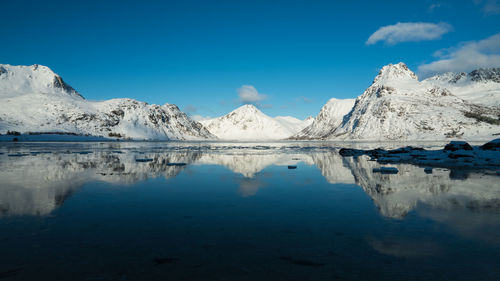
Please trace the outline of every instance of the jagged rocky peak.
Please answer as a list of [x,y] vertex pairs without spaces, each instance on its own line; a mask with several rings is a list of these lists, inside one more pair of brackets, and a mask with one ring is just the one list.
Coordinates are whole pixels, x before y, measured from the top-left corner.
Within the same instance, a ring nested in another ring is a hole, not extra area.
[[306,122],[313,122],[315,118],[311,116],[309,116],[305,119],[303,120]]
[[437,82],[453,84],[462,83],[467,83],[467,81],[478,82],[491,82],[500,83],[500,68],[479,68],[468,73],[462,72],[448,72],[441,74],[436,75],[426,79],[426,81],[433,82]]
[[456,73],[454,72],[447,72],[442,74],[436,75],[426,79],[425,80],[432,82],[441,82],[455,84],[467,77],[467,73],[463,72]]
[[383,67],[375,78],[373,83],[382,83],[393,80],[414,80],[418,81],[417,75],[407,67],[407,65],[402,62],[396,64],[390,64]]
[[471,80],[477,82],[485,82],[490,81],[498,83],[500,83],[500,68],[480,68],[469,73],[468,75]]

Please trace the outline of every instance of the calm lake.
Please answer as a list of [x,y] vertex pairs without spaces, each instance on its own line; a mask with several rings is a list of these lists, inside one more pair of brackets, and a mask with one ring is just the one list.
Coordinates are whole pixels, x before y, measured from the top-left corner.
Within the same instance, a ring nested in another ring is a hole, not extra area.
[[315,143],[181,143],[147,142],[56,143],[0,143],[0,279],[9,280],[500,280],[500,176],[490,171],[469,172],[436,168],[429,174],[421,167],[405,164],[389,166],[398,167],[398,174],[380,174],[372,171],[381,165],[367,157],[341,157],[335,144]]

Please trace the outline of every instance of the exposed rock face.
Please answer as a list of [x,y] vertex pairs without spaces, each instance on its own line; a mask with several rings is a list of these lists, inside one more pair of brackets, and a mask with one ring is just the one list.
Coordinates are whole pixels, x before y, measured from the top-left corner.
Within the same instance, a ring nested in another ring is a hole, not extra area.
[[475,70],[469,73],[468,76],[472,81],[483,81],[485,82],[490,81],[498,83],[500,83],[500,68],[489,68],[485,69],[481,68],[482,69]]
[[[372,140],[376,141],[391,140],[437,140],[449,138],[488,139],[494,134],[500,132],[500,106],[473,103],[465,98],[470,94],[461,93],[461,97],[454,94],[455,88],[449,89],[443,86],[442,79],[436,78],[420,82],[415,74],[408,69],[402,62],[398,64],[385,66],[368,89],[361,96],[357,98],[352,109],[344,118],[342,123],[323,138],[334,139]],[[497,94],[494,99],[500,99]],[[449,81],[448,77],[444,80]]]
[[432,140],[441,140],[449,138],[462,138],[482,140],[489,139],[494,135],[500,133],[500,68],[480,69],[468,73],[447,73],[431,77],[422,81],[402,62],[394,65],[390,64],[382,68],[370,87],[360,96],[355,100],[343,100],[331,99],[322,109],[312,124],[290,138],[296,139],[359,140],[379,141]]
[[98,102],[85,100],[77,91],[64,82],[62,78],[47,67],[38,65],[28,66],[22,66],[0,65],[0,99],[3,105],[0,109],[0,133],[4,133],[9,130],[24,133],[34,132],[67,133],[125,139],[153,139],[157,140],[178,139],[205,139],[216,138],[199,123],[192,120],[176,106],[172,104],[166,104],[162,106],[149,104],[130,99],[115,99]]

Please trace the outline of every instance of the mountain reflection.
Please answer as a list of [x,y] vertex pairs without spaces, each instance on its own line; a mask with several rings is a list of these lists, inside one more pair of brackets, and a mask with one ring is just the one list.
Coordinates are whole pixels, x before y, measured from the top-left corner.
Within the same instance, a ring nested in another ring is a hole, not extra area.
[[[82,147],[58,148],[37,152],[34,147],[5,148],[0,157],[0,216],[19,215],[47,215],[64,202],[66,198],[85,184],[94,181],[100,181],[112,184],[124,185],[155,177],[173,178],[191,165],[215,165],[222,166],[243,177],[238,180],[238,193],[244,197],[254,196],[266,183],[266,179],[260,179],[258,175],[265,169],[272,166],[278,166],[284,169],[291,165],[299,165],[297,172],[301,171],[301,165],[317,167],[325,179],[332,184],[354,184],[360,186],[373,201],[381,215],[390,218],[400,219],[406,216],[410,211],[415,210],[422,216],[456,225],[457,215],[472,222],[482,221],[486,223],[499,225],[500,201],[500,187],[497,176],[480,173],[463,174],[444,169],[436,169],[430,174],[425,173],[423,168],[407,164],[395,165],[399,170],[399,174],[389,174],[373,173],[373,169],[381,165],[364,157],[342,157],[333,149],[318,148],[306,149],[299,147],[262,147],[252,149],[237,147],[214,149],[208,145],[204,147],[184,147],[172,149],[150,147],[122,146],[114,144],[103,147],[89,146],[88,150],[78,150]],[[388,244],[384,242],[374,241],[377,248],[386,249]],[[468,233],[475,231],[463,227],[461,231]]]

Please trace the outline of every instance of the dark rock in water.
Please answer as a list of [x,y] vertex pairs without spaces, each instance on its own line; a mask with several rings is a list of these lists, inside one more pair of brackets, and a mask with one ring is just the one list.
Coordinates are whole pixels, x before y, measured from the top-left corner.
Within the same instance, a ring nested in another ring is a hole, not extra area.
[[167,166],[185,166],[188,164],[184,163],[167,163]]
[[428,174],[432,174],[433,170],[433,168],[431,167],[426,167],[424,170],[425,173]]
[[373,168],[373,173],[390,174],[396,174],[400,171],[397,168],[393,167],[382,167],[378,168]]
[[469,157],[470,158],[474,157],[474,155],[472,151],[464,150],[455,150],[457,151],[453,151],[448,154],[448,157],[454,159]]
[[144,158],[142,159],[136,159],[136,162],[151,162],[154,160],[149,158]]
[[360,155],[364,153],[364,151],[356,149],[344,148],[343,148],[339,150],[339,154],[342,156],[356,156]]
[[469,173],[467,170],[457,169],[451,169],[450,171],[449,178],[452,180],[465,180],[469,177]]
[[485,150],[500,150],[500,137],[499,139],[495,139],[479,147],[482,149]]
[[94,153],[90,151],[76,151],[71,153],[76,154],[82,154],[82,155]]
[[289,256],[281,256],[280,259],[288,262],[292,264],[305,266],[314,267],[320,267],[325,265],[326,264],[314,262],[313,261],[296,259]]
[[289,164],[288,169],[296,169],[297,167],[298,166],[290,165]]
[[13,157],[20,157],[27,156],[30,154],[17,153],[15,154],[9,154],[6,156]]
[[155,265],[170,264],[177,262],[180,259],[174,258],[156,258],[154,259]]
[[[460,168],[467,170],[480,169],[497,170],[500,165],[498,161],[500,158],[500,139],[495,139],[479,147],[473,147],[465,141],[453,141],[446,145],[444,149],[440,150],[428,150],[421,148],[408,146],[386,151],[382,149],[364,150],[359,149],[343,148],[339,150],[339,154],[344,157],[356,157],[364,155],[371,157],[370,161],[375,161],[383,165],[404,163],[422,166],[428,166],[455,169]],[[397,170],[388,170],[384,168],[374,168],[373,173],[397,173]],[[433,173],[430,167],[425,173]]]
[[466,150],[473,150],[473,149],[471,145],[464,141],[451,141],[450,143],[445,146],[443,150],[445,151],[449,151]]
[[368,155],[374,157],[379,157],[387,154],[387,151],[384,150],[379,148],[370,150],[351,149],[349,148],[343,148],[339,150],[339,154],[342,156],[353,156]]
[[423,151],[426,149],[416,147],[408,146],[404,147],[402,147],[400,148],[387,151],[390,154],[394,154],[409,153],[413,151]]

